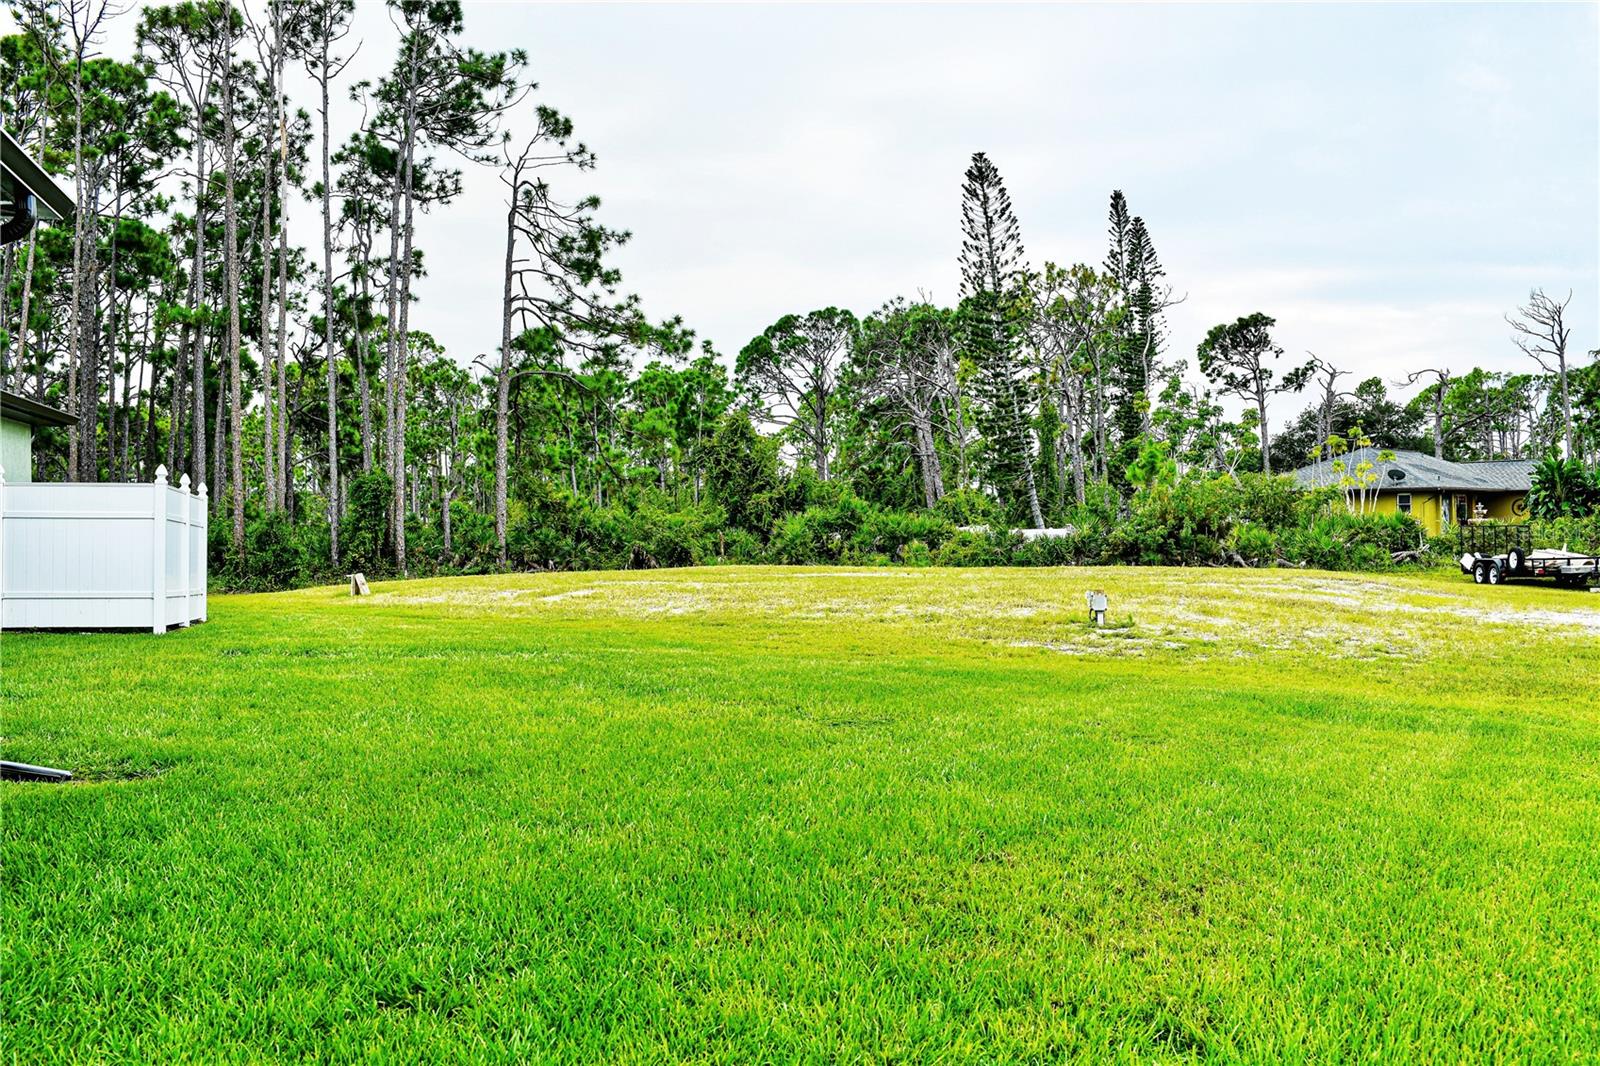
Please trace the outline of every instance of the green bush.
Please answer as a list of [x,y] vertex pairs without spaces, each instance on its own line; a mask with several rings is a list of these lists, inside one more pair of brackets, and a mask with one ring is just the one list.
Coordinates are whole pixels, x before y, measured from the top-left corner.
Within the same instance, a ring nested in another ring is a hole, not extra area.
[[934,553],[934,561],[937,566],[963,567],[1006,565],[1010,560],[1015,535],[1002,528],[990,527],[982,531],[966,530],[957,530]]
[[1287,558],[1323,569],[1384,569],[1392,566],[1392,553],[1418,549],[1427,545],[1425,533],[1413,517],[1405,514],[1357,515],[1335,508],[1326,511],[1304,527],[1295,527],[1285,531],[1282,538],[1282,551]]
[[393,494],[393,480],[381,470],[356,475],[349,480],[346,504],[340,535],[342,553],[349,569],[377,573],[387,569],[387,561],[392,555],[389,543],[389,510]]
[[1019,544],[1011,553],[1011,564],[1021,566],[1061,566],[1078,565],[1084,561],[1081,554],[1082,546],[1075,536],[1043,537]]
[[905,565],[915,567],[925,567],[933,564],[933,556],[927,545],[919,540],[911,540],[902,546],[900,553],[900,561]]
[[641,509],[630,516],[619,516],[627,528],[626,558],[619,561],[622,566],[637,565],[644,558],[656,566],[669,567],[693,566],[716,560],[718,554],[717,531],[724,525],[725,517],[720,508],[707,507],[674,512],[651,507]]
[[1237,523],[1231,531],[1227,541],[1228,548],[1246,561],[1256,565],[1271,564],[1279,557],[1279,538],[1274,530],[1256,522],[1247,520]]
[[[743,528],[709,491],[707,502],[692,506],[648,484],[626,487],[603,508],[543,478],[520,485],[508,506],[508,563],[512,569],[599,569],[739,563],[984,566],[1151,565],[1213,565],[1237,557],[1253,565],[1270,565],[1278,559],[1330,569],[1389,569],[1393,554],[1425,545],[1422,530],[1409,515],[1352,515],[1335,490],[1299,490],[1288,478],[1258,475],[1158,478],[1123,502],[1109,486],[1089,485],[1085,503],[1066,506],[1067,533],[1026,543],[995,516],[993,501],[973,490],[952,491],[931,510],[894,510],[862,499],[843,481],[822,482],[806,467],[785,478],[765,479],[766,457],[751,451],[738,419],[725,423],[726,466],[753,483],[769,484],[759,504],[742,503],[742,522],[772,515],[764,527]],[[309,583],[330,576],[326,524],[312,505],[296,524],[282,514],[251,516],[243,560],[231,558],[226,521],[212,525],[213,570],[223,587],[265,589]],[[446,551],[438,512],[407,521],[409,571],[414,574],[489,572],[499,567],[492,516],[459,497],[451,505],[452,546]],[[387,524],[391,484],[384,473],[353,476],[342,535],[344,570],[391,573]],[[1536,520],[1535,543],[1600,552],[1600,517]],[[1454,556],[1453,540],[1442,553]]]
[[1538,462],[1533,472],[1532,487],[1527,500],[1531,516],[1542,519],[1582,518],[1594,515],[1600,507],[1600,471],[1592,472],[1575,458],[1564,459],[1552,453]]
[[247,515],[243,558],[232,551],[230,522],[213,520],[210,527],[211,577],[220,588],[235,591],[268,591],[292,588],[314,579],[315,560],[326,559],[326,537],[321,538],[320,553],[308,551],[307,540],[317,540],[312,527],[292,523],[286,511]]
[[1530,522],[1533,547],[1561,548],[1588,554],[1600,554],[1600,512],[1583,517],[1561,517],[1546,519],[1535,519]]
[[970,489],[959,489],[947,493],[935,504],[934,511],[953,526],[989,526],[1000,519],[999,509],[991,498],[983,493]]
[[866,513],[853,538],[852,547],[857,552],[880,553],[892,556],[898,555],[906,545],[914,541],[936,546],[943,543],[955,530],[950,522],[941,515],[924,511],[910,512],[887,511],[874,508]]

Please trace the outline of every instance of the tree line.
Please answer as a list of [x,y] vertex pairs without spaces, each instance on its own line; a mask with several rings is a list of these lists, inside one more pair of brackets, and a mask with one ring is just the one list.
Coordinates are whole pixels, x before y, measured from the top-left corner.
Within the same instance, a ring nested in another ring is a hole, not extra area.
[[[675,553],[622,543],[648,518],[740,558],[772,554],[788,518],[845,496],[887,513],[1050,529],[1121,511],[1153,483],[1283,472],[1330,453],[1331,441],[1356,429],[1383,445],[1457,458],[1600,455],[1600,368],[1572,344],[1566,297],[1535,290],[1507,323],[1528,364],[1521,374],[1422,367],[1395,381],[1353,378],[1327,356],[1290,357],[1274,339],[1275,319],[1244,308],[1183,353],[1166,323],[1181,295],[1163,270],[1150,229],[1119,190],[1109,195],[1106,249],[1091,262],[1032,261],[998,166],[978,152],[960,185],[957,300],[893,297],[868,314],[831,306],[784,314],[727,360],[675,317],[650,319],[613,264],[629,233],[604,224],[597,198],[574,193],[597,162],[568,117],[542,102],[522,50],[482,51],[466,45],[462,5],[444,0],[388,0],[398,39],[381,78],[350,80],[352,0],[270,0],[257,7],[193,0],[121,13],[103,0],[19,0],[11,6],[20,31],[0,40],[6,128],[70,187],[80,208],[69,226],[42,226],[4,252],[0,385],[67,409],[74,426],[40,442],[41,475],[71,480],[148,480],[159,465],[209,487],[220,570],[249,576],[291,546],[309,570],[490,568],[594,561],[553,547],[552,530],[584,528],[620,546],[602,561],[656,562]],[[427,263],[416,219],[460,197],[465,168],[492,168],[505,188],[497,352],[471,363],[434,340],[414,288]],[[101,55],[110,19],[136,18],[134,55]],[[318,224],[318,247],[295,246],[288,223],[302,211]],[[355,128],[334,129],[332,101],[341,94],[359,104]],[[290,70],[304,71],[312,98],[292,99]]]

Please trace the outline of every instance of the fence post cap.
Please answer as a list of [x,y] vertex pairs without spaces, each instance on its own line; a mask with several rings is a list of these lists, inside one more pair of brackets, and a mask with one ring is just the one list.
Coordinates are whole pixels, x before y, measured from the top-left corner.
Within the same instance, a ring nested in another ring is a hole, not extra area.
[[198,490],[198,494],[203,497],[207,496],[208,491],[206,483],[202,481],[199,485]]
[[190,487],[191,480],[189,475],[187,472],[181,475],[179,483],[180,487],[186,490]]
[[168,478],[168,471],[166,466],[163,464],[158,466],[155,472],[154,482],[158,484],[163,484],[167,482]]

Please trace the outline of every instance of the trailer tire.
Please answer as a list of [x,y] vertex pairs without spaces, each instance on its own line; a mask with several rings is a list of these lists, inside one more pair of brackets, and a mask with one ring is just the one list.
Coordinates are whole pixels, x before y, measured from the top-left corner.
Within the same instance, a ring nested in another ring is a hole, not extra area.
[[1487,580],[1487,565],[1484,561],[1480,560],[1474,563],[1472,571],[1472,575],[1476,584],[1484,584]]
[[1497,561],[1493,561],[1488,564],[1487,571],[1487,583],[1491,585],[1499,585],[1503,583],[1505,575],[1500,565]]
[[1519,572],[1523,569],[1526,562],[1526,556],[1522,549],[1518,547],[1512,547],[1507,555],[1508,569],[1509,573],[1515,573]]

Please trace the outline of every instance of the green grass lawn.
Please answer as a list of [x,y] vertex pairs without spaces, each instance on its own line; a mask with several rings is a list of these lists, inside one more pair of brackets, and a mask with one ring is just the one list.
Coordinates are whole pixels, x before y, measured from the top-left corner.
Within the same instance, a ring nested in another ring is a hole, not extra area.
[[[213,599],[209,624],[173,634],[4,634],[0,655],[5,757],[75,769],[74,783],[3,787],[3,1053],[8,1060],[766,1061],[1589,1062],[1600,1060],[1600,596],[1535,588],[1480,588],[1461,578],[1206,570],[800,570],[734,568],[385,583],[359,601],[336,589]],[[1114,627],[1096,633],[1081,620],[1087,588],[1108,590]]]

